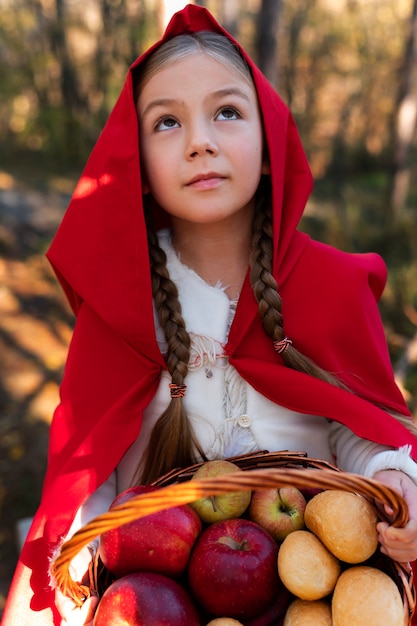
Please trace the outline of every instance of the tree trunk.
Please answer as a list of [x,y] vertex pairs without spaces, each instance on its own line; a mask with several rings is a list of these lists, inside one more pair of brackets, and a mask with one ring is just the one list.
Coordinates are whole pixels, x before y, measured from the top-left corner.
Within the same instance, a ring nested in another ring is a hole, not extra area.
[[414,0],[412,13],[410,17],[409,28],[403,63],[400,70],[398,95],[394,118],[394,137],[393,144],[394,148],[390,186],[390,219],[391,223],[398,221],[404,209],[407,199],[410,181],[410,169],[409,154],[415,133],[417,120],[417,0]]
[[238,0],[228,0],[221,4],[220,21],[225,30],[229,32],[233,37],[237,37],[240,17],[242,10],[242,3]]
[[66,37],[65,8],[65,4],[63,0],[55,0],[56,14],[56,22],[50,34],[51,42],[51,47],[60,63],[61,73],[61,90],[63,102],[68,111],[73,112],[83,108],[85,103],[79,91],[77,77],[68,52]]
[[260,69],[274,86],[278,88],[277,51],[277,37],[280,11],[282,6],[282,0],[262,0],[258,18],[257,47],[257,63]]

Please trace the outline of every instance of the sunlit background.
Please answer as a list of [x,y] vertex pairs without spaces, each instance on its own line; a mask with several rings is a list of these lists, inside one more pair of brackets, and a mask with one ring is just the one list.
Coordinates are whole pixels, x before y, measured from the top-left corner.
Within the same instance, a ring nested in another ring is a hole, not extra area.
[[[186,2],[154,0],[0,0],[0,493],[0,614],[17,556],[16,523],[32,515],[37,507],[44,473],[49,424],[58,399],[58,390],[74,320],[43,255],[58,225],[79,174],[117,96],[130,63],[161,34],[174,11],[182,8]],[[319,239],[351,251],[379,251],[389,267],[389,281],[380,305],[397,379],[413,414],[417,418],[417,167],[416,163],[417,67],[417,0],[208,0],[203,3],[244,46],[273,83],[294,114],[317,182],[301,227]]]

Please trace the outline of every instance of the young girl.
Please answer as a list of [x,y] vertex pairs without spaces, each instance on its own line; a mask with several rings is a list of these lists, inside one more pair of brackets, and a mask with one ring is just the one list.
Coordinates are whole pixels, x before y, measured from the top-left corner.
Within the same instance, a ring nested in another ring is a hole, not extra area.
[[[131,66],[124,89],[91,156],[48,255],[77,317],[61,391],[61,401],[51,427],[48,471],[41,504],[19,562],[2,625],[90,624],[97,600],[91,597],[80,609],[54,589],[47,573],[49,561],[64,539],[109,506],[115,495],[135,483],[150,482],[171,468],[257,450],[299,450],[337,464],[341,469],[375,478],[394,487],[408,502],[410,521],[402,530],[378,523],[381,550],[399,562],[417,559],[417,443],[415,427],[394,380],[377,305],[386,280],[385,266],[377,255],[349,255],[312,240],[296,229],[311,189],[311,175],[293,120],[284,104],[245,53],[203,8],[190,5],[174,16],[163,38]],[[96,545],[90,545],[73,562],[73,577],[82,581]]]

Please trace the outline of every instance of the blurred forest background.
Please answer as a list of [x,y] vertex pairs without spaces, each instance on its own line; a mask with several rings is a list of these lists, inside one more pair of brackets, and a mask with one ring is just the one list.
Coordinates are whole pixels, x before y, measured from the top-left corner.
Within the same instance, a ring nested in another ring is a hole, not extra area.
[[[44,256],[81,170],[119,92],[130,62],[160,35],[170,16],[187,2],[155,0],[0,0],[0,537],[0,612],[17,556],[16,521],[32,515],[38,503],[45,467],[49,423],[55,406],[73,320]],[[413,414],[417,418],[417,0],[209,0],[202,2],[246,48],[280,93],[294,114],[317,182],[301,226],[315,237],[349,251],[375,251],[381,254],[389,267],[389,281],[380,305],[397,379]]]

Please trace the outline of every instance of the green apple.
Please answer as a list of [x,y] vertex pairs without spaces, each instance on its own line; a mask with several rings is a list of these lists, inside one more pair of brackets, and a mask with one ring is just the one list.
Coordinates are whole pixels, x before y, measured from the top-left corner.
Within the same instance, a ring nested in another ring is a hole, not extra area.
[[[251,498],[251,491],[235,491],[204,498],[197,500],[191,504],[192,508],[196,511],[202,521],[209,524],[219,521],[240,517],[245,512],[249,505]],[[226,474],[235,472],[242,471],[240,467],[229,461],[222,459],[207,461],[193,475],[192,480],[197,480],[205,478],[212,478]]]
[[255,491],[253,493],[248,513],[250,519],[260,525],[268,532],[279,542],[282,542],[287,535],[293,531],[303,529],[305,525],[304,518],[304,513],[306,506],[306,500],[303,494],[295,487],[287,486],[285,487]]

